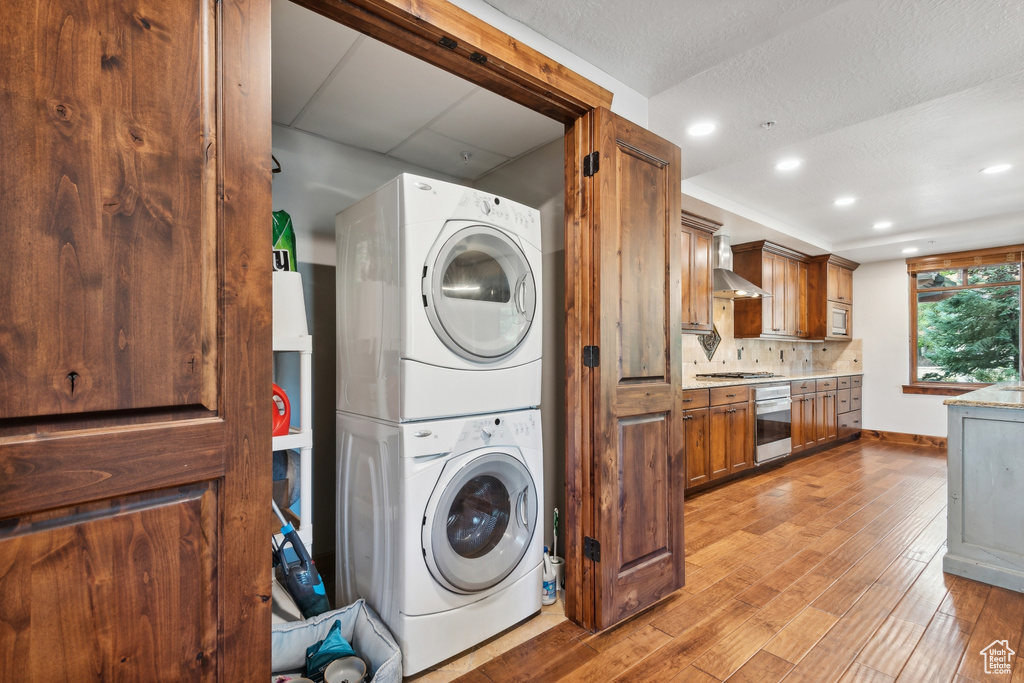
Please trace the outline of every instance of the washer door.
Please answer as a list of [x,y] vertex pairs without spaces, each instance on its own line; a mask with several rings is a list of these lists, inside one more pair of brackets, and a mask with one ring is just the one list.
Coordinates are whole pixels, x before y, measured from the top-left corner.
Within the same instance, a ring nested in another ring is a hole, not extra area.
[[459,230],[444,243],[424,268],[422,288],[427,315],[436,334],[449,349],[467,360],[493,362],[510,354],[520,345],[529,332],[537,306],[536,286],[530,265],[521,248],[507,235],[501,231],[487,226],[474,225]]
[[515,570],[526,553],[537,524],[538,496],[534,481],[524,463],[508,453],[490,451],[451,469],[446,466],[425,510],[422,534],[423,551],[429,570],[436,580],[451,591],[466,594],[482,591],[498,584]]

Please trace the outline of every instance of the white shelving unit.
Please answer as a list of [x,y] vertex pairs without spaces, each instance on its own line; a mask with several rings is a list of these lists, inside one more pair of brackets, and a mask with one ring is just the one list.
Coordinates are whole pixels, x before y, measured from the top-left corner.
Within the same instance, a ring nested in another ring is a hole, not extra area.
[[[312,477],[312,401],[311,384],[312,336],[308,334],[300,274],[296,272],[274,272],[274,276],[273,350],[276,355],[282,353],[297,353],[299,357],[299,393],[297,401],[289,397],[293,410],[297,402],[299,410],[299,428],[291,427],[289,435],[273,436],[273,450],[296,450],[300,456],[300,471],[299,490],[300,522],[297,528],[300,537],[309,553],[313,555]],[[284,539],[278,534],[278,543]]]

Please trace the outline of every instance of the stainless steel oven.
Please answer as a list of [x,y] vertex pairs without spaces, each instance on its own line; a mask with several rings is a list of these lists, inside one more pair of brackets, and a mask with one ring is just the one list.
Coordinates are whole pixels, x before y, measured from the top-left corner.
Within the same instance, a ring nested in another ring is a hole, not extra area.
[[756,448],[755,461],[759,464],[787,455],[791,452],[791,409],[790,386],[788,382],[783,384],[758,385],[754,387],[754,397],[756,432]]

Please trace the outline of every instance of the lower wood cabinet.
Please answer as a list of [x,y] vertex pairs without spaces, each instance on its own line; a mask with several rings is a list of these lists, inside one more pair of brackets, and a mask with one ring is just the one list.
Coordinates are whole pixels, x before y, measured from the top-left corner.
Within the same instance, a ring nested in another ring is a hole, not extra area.
[[804,395],[793,395],[791,399],[791,453],[798,453],[816,445],[815,436],[815,393]]
[[690,488],[707,483],[711,478],[709,427],[709,408],[699,408],[684,411],[682,415],[682,435],[685,451],[685,456],[687,468],[686,479],[686,488]]
[[715,406],[709,408],[711,480],[744,470],[753,466],[752,428],[750,421],[751,412],[748,401]]

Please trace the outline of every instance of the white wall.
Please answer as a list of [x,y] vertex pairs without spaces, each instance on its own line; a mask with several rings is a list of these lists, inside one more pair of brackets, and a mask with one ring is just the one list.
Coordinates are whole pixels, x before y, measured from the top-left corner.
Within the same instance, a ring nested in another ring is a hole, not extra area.
[[372,152],[356,149],[309,134],[274,125],[272,141],[273,154],[281,164],[282,172],[273,176],[273,209],[287,211],[291,217],[296,234],[296,259],[302,262],[334,266],[336,259],[334,241],[335,215],[403,172],[409,172],[457,182],[455,178]]
[[549,39],[504,14],[481,0],[449,0],[455,5],[475,16],[520,42],[534,49],[589,80],[613,93],[612,111],[645,128],[648,126],[648,98]]
[[945,437],[947,431],[945,397],[902,393],[902,386],[910,381],[910,320],[908,278],[904,259],[862,264],[854,273],[854,298],[853,337],[863,339],[863,358],[864,374],[862,423],[865,429]]

